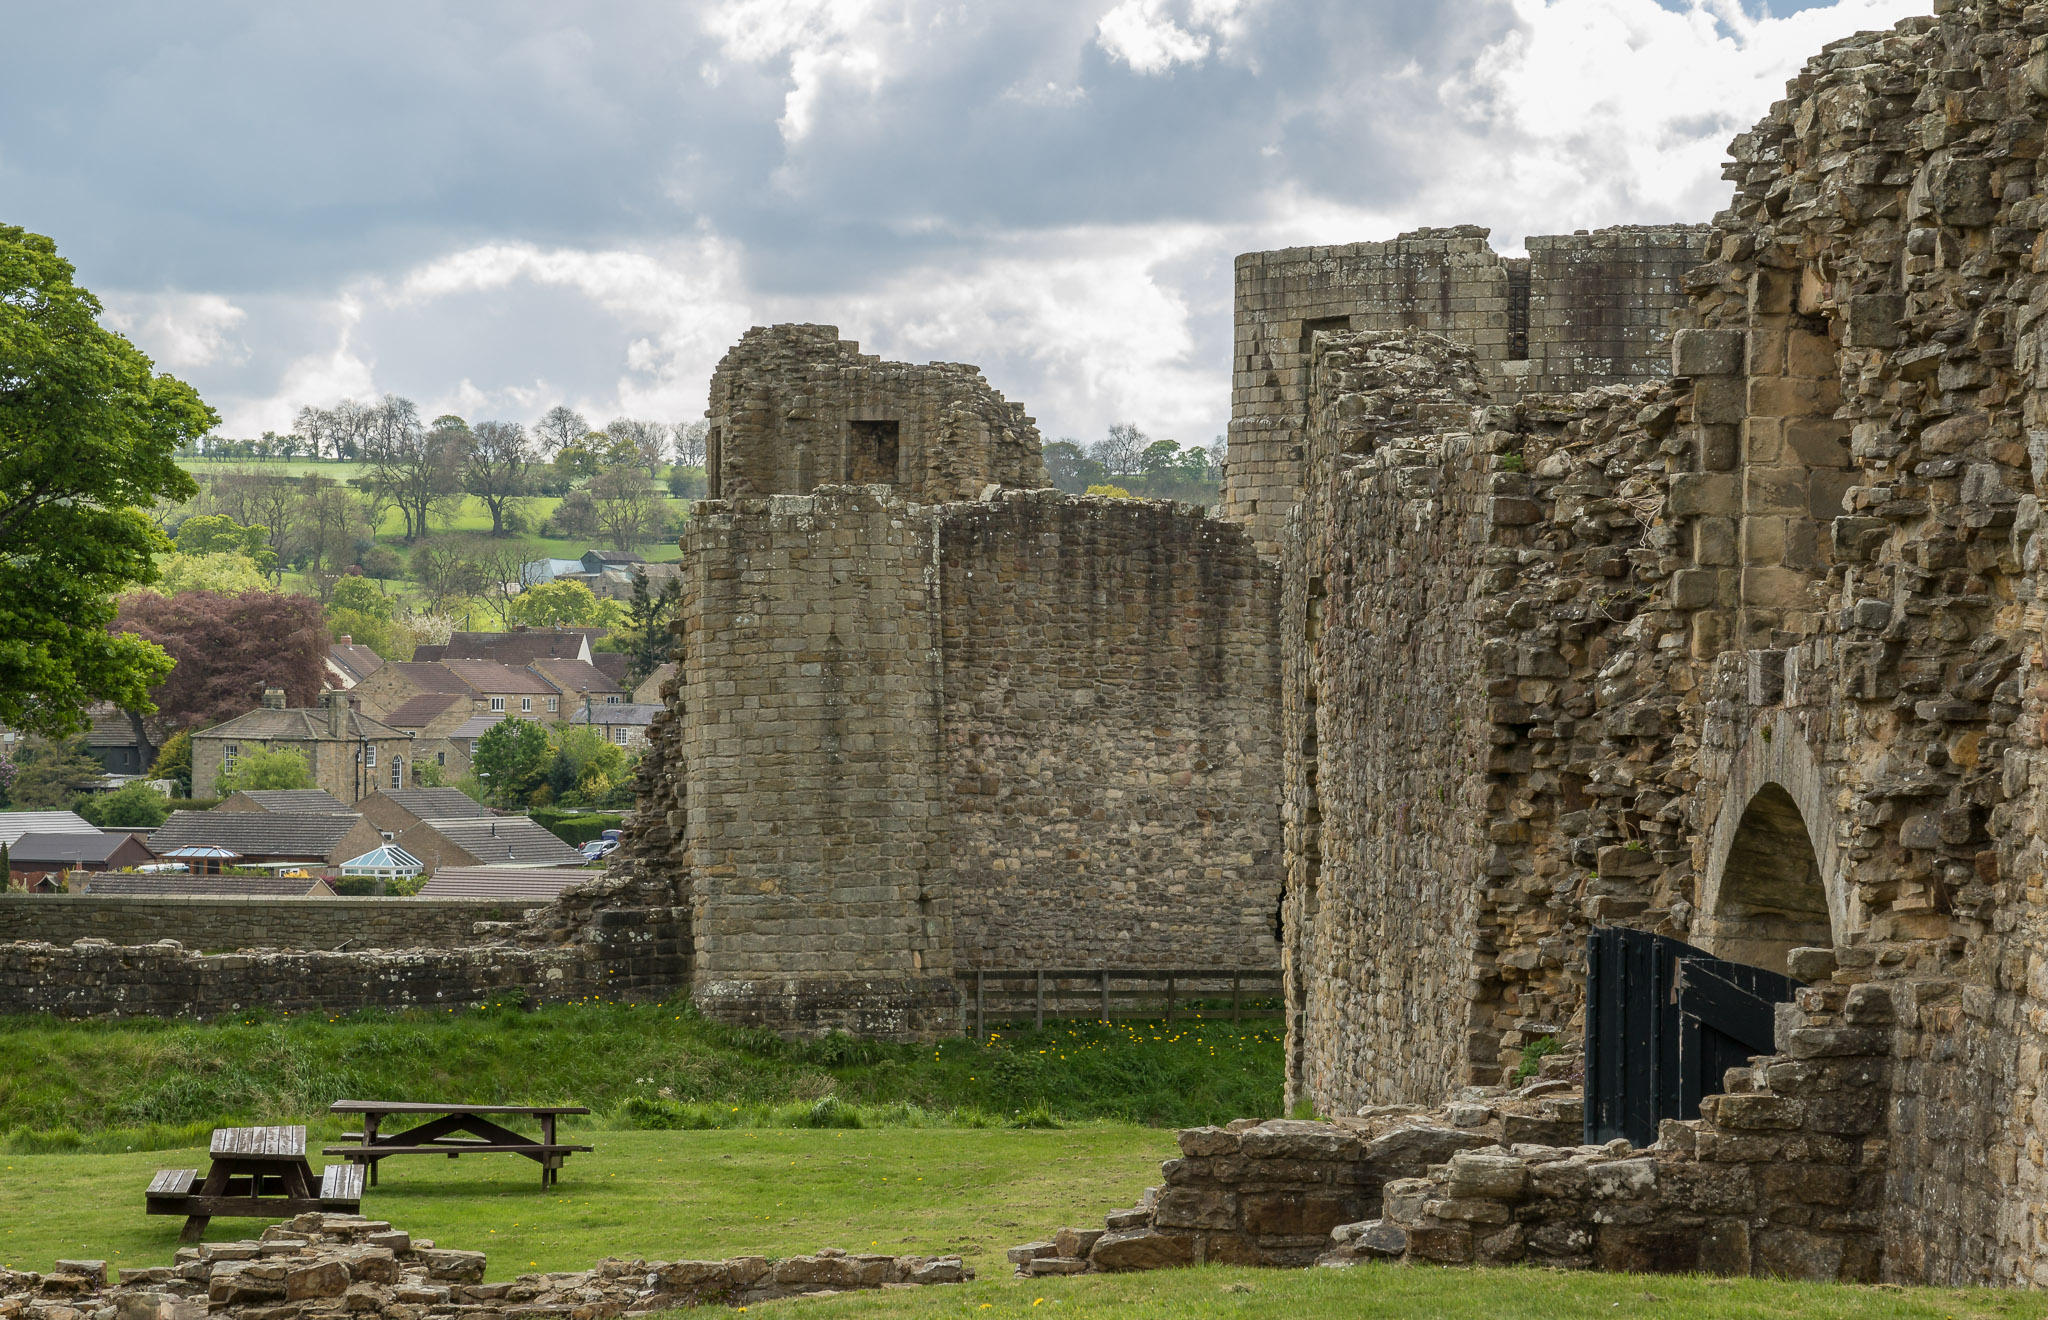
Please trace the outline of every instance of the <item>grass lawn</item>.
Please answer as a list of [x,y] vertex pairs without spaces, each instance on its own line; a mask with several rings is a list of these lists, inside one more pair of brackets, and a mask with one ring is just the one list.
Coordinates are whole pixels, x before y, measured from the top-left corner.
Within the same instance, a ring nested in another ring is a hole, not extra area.
[[[393,1159],[363,1200],[363,1211],[448,1247],[488,1251],[492,1280],[534,1270],[580,1270],[609,1255],[664,1259],[798,1254],[824,1247],[926,1254],[961,1254],[986,1277],[1006,1273],[1005,1250],[1067,1224],[1099,1224],[1104,1212],[1133,1203],[1175,1151],[1172,1132],[1121,1125],[1091,1125],[1057,1131],[896,1129],[837,1131],[741,1130],[662,1132],[583,1129],[575,1139],[598,1148],[570,1159],[556,1188],[542,1190],[534,1164],[514,1157]],[[104,1155],[0,1155],[0,1266],[33,1269],[82,1255],[125,1266],[169,1263],[183,1220],[142,1214],[142,1191],[156,1168],[206,1167],[203,1148]],[[207,1240],[230,1240],[259,1232],[264,1221],[221,1219],[209,1226]]]

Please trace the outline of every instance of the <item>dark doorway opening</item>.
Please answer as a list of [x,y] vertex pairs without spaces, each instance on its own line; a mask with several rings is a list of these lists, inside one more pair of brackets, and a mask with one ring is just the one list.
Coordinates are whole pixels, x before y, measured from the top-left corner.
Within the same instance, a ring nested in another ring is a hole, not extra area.
[[1801,811],[1786,789],[1775,783],[1760,789],[1743,811],[1708,918],[1713,952],[1721,958],[1786,973],[1790,951],[1802,947],[1831,947],[1834,942],[1820,866]]

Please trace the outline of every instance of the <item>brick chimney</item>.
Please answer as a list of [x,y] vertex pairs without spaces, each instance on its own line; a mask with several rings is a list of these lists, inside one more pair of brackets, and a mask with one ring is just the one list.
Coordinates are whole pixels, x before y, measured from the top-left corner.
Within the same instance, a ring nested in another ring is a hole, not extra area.
[[325,693],[324,698],[327,708],[327,720],[329,737],[344,738],[346,731],[346,718],[349,707],[349,701],[345,692],[337,690]]
[[352,636],[349,634],[342,634],[338,640],[339,645],[345,647],[352,645]]
[[269,687],[264,690],[262,698],[262,704],[265,709],[282,710],[286,708],[286,694],[281,688]]

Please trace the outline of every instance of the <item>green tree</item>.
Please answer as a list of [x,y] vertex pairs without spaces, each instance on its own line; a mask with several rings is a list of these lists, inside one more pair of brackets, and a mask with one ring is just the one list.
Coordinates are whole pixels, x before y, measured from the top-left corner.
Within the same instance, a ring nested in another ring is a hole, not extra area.
[[215,786],[217,794],[224,796],[237,791],[307,789],[316,788],[303,753],[290,747],[274,750],[253,749],[238,756],[234,768],[219,775]]
[[101,826],[154,828],[163,824],[168,816],[170,808],[165,796],[145,783],[133,782],[113,792],[89,796],[78,808],[78,814],[93,824]]
[[82,739],[51,741],[38,738],[27,740],[15,756],[16,772],[8,788],[8,803],[15,810],[41,810],[70,809],[80,796],[98,785],[104,777],[104,767],[89,755]]
[[191,591],[205,591],[223,595],[239,595],[250,591],[269,592],[275,589],[251,559],[239,553],[217,551],[201,554],[171,553],[158,560],[158,580],[135,590],[165,596],[172,596]]
[[611,743],[600,730],[588,727],[566,726],[558,731],[546,779],[556,801],[575,806],[604,806],[628,776],[629,762],[624,751]]
[[534,792],[545,784],[555,750],[546,731],[539,723],[508,717],[477,738],[471,757],[472,770],[484,786],[489,803],[503,807],[530,805]]
[[278,555],[269,545],[270,529],[261,525],[243,525],[224,515],[197,515],[187,519],[180,525],[175,539],[179,555],[194,556],[222,552],[242,555],[251,561],[259,573],[270,575],[278,565]]
[[669,629],[679,610],[682,586],[680,577],[669,577],[658,589],[650,588],[646,575],[634,573],[632,596],[626,606],[627,621],[617,636],[620,650],[630,657],[629,677],[636,685],[671,657],[675,641]]
[[394,606],[391,598],[363,576],[343,576],[337,581],[330,592],[327,604],[330,611],[349,610],[388,622],[393,618]]
[[627,609],[615,601],[598,599],[584,583],[571,581],[555,581],[536,584],[520,594],[510,605],[508,613],[511,622],[532,627],[571,626],[618,628],[628,623]]
[[189,798],[192,785],[191,737],[189,731],[180,729],[164,741],[149,772],[151,778],[173,780],[175,785],[174,792],[178,797]]
[[154,579],[153,557],[168,544],[147,515],[159,500],[187,501],[198,489],[175,461],[176,451],[202,438],[219,420],[186,383],[153,372],[151,361],[120,335],[99,325],[100,302],[74,282],[74,271],[49,238],[0,224],[0,724],[59,737],[87,727],[86,708],[99,700],[149,714],[149,690],[172,666],[162,650],[142,640],[109,632],[119,592]]

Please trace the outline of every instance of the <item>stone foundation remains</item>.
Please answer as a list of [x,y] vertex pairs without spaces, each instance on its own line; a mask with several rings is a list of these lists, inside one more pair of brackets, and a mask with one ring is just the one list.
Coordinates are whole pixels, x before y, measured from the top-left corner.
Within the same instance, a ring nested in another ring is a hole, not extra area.
[[348,948],[463,948],[478,943],[477,923],[517,922],[536,904],[486,900],[355,898],[317,899],[152,898],[119,896],[0,894],[0,929],[9,939],[59,944],[94,938],[118,945],[142,945],[170,939],[204,951],[227,951],[255,947],[325,950]]
[[510,1283],[484,1283],[487,1258],[482,1252],[441,1248],[382,1222],[353,1215],[306,1214],[264,1230],[258,1239],[180,1248],[171,1267],[120,1268],[111,1280],[105,1260],[60,1260],[49,1273],[0,1270],[0,1316],[61,1320],[90,1316],[148,1317],[152,1320],[298,1320],[347,1314],[374,1320],[501,1320],[538,1316],[605,1317],[715,1305],[742,1307],[782,1298],[965,1282],[975,1276],[957,1257],[858,1255],[830,1249],[811,1256],[665,1262],[607,1259],[588,1271],[522,1275]]

